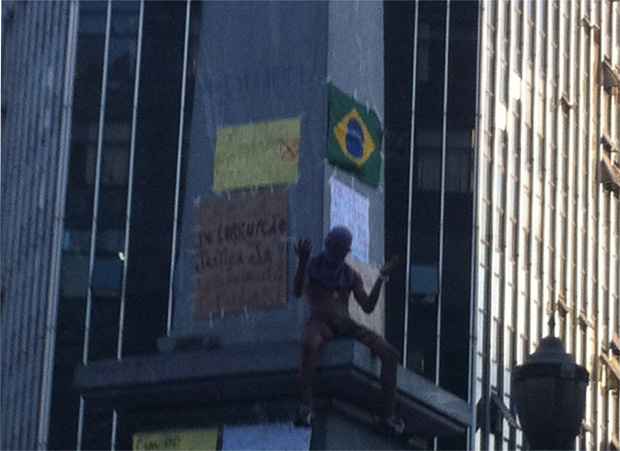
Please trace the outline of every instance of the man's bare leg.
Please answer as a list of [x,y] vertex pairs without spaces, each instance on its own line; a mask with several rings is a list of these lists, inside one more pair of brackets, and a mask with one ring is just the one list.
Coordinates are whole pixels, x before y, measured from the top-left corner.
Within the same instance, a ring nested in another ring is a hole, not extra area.
[[383,412],[385,419],[395,414],[396,393],[397,377],[398,354],[394,353],[390,353],[388,349],[384,355],[379,354],[382,363],[381,372],[381,380],[383,395]]
[[379,356],[381,364],[382,406],[383,422],[391,432],[398,434],[402,433],[405,425],[402,419],[396,416],[396,398],[397,376],[397,370],[399,359],[399,352],[383,338],[376,334],[364,328],[364,332],[359,338],[362,343],[366,344],[373,353]]
[[[324,323],[314,320],[310,320],[306,325],[304,331],[302,349],[302,356],[299,376],[299,380],[301,391],[301,400],[302,404],[298,415],[311,419],[311,415],[313,398],[313,387],[316,369],[319,363],[321,351],[325,344],[333,335],[329,329]],[[304,423],[309,423],[310,420],[298,421]]]

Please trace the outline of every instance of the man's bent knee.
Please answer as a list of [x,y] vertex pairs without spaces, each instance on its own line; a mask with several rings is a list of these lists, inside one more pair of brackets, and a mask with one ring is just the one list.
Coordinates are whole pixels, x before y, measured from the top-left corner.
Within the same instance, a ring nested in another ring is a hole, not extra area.
[[400,361],[400,355],[397,349],[390,344],[383,338],[379,337],[375,345],[376,352],[383,361],[387,363],[396,364]]

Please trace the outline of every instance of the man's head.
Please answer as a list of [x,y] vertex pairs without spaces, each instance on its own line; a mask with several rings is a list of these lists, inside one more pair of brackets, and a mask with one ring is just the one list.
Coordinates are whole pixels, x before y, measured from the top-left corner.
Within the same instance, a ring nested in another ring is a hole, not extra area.
[[334,226],[326,236],[325,243],[326,254],[330,261],[342,262],[351,249],[352,239],[352,235],[348,228],[344,226]]

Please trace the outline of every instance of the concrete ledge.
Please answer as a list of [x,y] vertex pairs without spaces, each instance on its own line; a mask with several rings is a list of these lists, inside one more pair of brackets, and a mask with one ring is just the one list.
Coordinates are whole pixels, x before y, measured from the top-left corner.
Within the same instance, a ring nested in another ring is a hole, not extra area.
[[[118,408],[129,405],[133,408],[205,403],[218,403],[280,399],[298,396],[297,375],[300,356],[300,344],[296,342],[281,342],[230,346],[217,349],[176,352],[115,360],[98,361],[76,369],[75,382],[79,391],[87,398],[108,402]],[[372,356],[366,347],[352,340],[340,339],[329,344],[323,353],[318,373],[317,395],[347,401],[369,411],[377,407],[380,397],[379,375],[380,360]],[[399,367],[398,382],[398,399],[400,412],[405,416],[414,433],[428,437],[449,435],[465,432],[470,420],[470,411],[465,401],[439,388],[415,373]]]

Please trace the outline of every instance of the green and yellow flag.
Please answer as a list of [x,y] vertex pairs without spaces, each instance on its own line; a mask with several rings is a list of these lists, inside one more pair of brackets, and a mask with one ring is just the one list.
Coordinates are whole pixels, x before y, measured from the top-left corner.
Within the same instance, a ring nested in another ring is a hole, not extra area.
[[329,133],[327,155],[328,159],[331,163],[354,173],[363,181],[374,186],[378,186],[381,178],[382,165],[381,148],[382,131],[380,122],[375,112],[360,103],[331,84],[328,87],[329,110],[328,133]]

